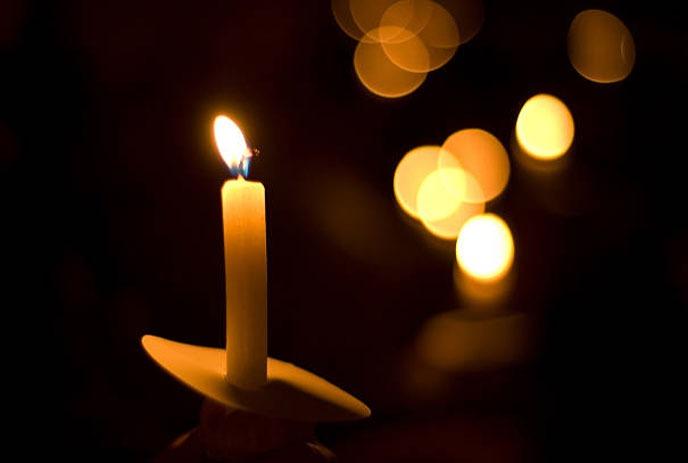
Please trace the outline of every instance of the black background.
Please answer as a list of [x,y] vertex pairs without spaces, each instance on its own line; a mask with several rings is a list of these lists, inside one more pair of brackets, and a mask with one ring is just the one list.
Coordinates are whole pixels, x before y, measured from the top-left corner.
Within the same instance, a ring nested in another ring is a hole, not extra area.
[[[144,355],[138,340],[146,332],[196,344],[222,346],[224,301],[220,187],[229,174],[213,147],[210,122],[219,111],[235,116],[250,143],[262,151],[250,175],[266,184],[269,267],[269,352],[324,376],[368,402],[375,414],[368,422],[322,426],[321,437],[347,461],[400,461],[401,448],[420,449],[406,461],[541,461],[633,449],[664,386],[679,342],[669,332],[679,311],[685,309],[688,247],[684,215],[685,104],[687,45],[684,17],[664,6],[623,2],[487,2],[483,29],[410,97],[388,101],[370,95],[357,80],[351,63],[355,42],[340,32],[326,1],[54,2],[1,1],[0,22],[0,163],[6,278],[4,313],[7,403],[19,412],[12,425],[26,454],[63,455],[101,461],[143,460],[155,454],[177,435],[195,425],[200,398],[164,374]],[[533,325],[534,357],[523,365],[453,377],[450,393],[421,400],[403,391],[405,356],[423,322],[436,313],[468,306],[453,288],[454,245],[432,239],[398,210],[392,191],[392,174],[401,156],[416,145],[441,143],[450,133],[467,126],[488,129],[508,146],[518,111],[527,98],[540,91],[555,94],[568,104],[578,129],[569,165],[555,180],[543,181],[515,164],[507,191],[488,207],[510,223],[516,242],[516,285],[502,311],[527,314]],[[635,36],[636,66],[626,81],[603,86],[585,80],[569,65],[565,35],[572,17],[585,8],[604,8],[620,17]]]

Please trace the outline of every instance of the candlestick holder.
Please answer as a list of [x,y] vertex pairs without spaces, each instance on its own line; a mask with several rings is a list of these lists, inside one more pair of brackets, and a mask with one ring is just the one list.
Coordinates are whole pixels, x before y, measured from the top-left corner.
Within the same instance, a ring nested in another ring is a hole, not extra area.
[[365,418],[371,414],[370,409],[362,402],[341,389],[316,375],[289,363],[268,357],[267,362],[267,383],[258,389],[245,389],[234,386],[226,379],[226,351],[222,349],[185,344],[146,334],[142,339],[142,345],[150,357],[167,372],[188,387],[206,397],[229,407],[263,415],[300,421],[320,422],[345,421]]

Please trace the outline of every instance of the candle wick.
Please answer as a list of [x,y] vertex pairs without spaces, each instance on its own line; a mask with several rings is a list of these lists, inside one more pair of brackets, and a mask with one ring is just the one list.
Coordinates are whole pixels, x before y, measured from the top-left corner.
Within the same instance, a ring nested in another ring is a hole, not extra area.
[[251,151],[247,149],[244,156],[240,158],[236,164],[230,166],[230,172],[238,178],[244,179],[248,177],[249,170],[251,162]]

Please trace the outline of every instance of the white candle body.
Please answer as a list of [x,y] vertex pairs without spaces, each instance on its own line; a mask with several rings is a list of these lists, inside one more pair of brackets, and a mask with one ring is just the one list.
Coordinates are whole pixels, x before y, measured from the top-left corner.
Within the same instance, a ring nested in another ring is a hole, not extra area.
[[254,390],[267,382],[267,277],[264,186],[258,182],[252,182],[241,179],[226,181],[222,189],[222,196],[226,292],[226,352],[227,358],[226,373],[228,382],[236,386]]

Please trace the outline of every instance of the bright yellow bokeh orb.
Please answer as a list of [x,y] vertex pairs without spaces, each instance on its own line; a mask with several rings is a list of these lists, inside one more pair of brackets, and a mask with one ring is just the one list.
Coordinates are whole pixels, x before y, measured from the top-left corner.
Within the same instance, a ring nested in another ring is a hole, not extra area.
[[456,248],[457,261],[461,269],[470,276],[482,281],[494,281],[503,277],[510,270],[514,257],[514,244],[511,232],[507,224],[498,216],[492,213],[488,213],[472,217],[464,224],[459,233]]
[[432,221],[421,219],[424,226],[429,232],[438,238],[446,240],[456,240],[460,230],[464,223],[473,216],[484,213],[485,207],[485,203],[475,203],[461,202],[457,208],[448,216],[438,220]]
[[572,144],[575,130],[572,116],[566,105],[556,97],[546,94],[540,94],[530,98],[521,109],[516,124],[516,137],[519,144],[525,153],[538,160],[554,160],[566,154]]
[[431,145],[425,145],[413,149],[405,154],[398,164],[394,174],[393,185],[394,193],[399,206],[410,216],[415,219],[419,219],[417,203],[418,192],[424,180],[429,174],[437,169],[438,160],[441,150],[441,146]]
[[[460,229],[469,218],[484,212],[485,208],[485,202],[471,202],[466,199],[470,193],[479,192],[480,188],[476,179],[464,169],[457,168],[443,168],[439,167],[437,175],[441,176],[445,194],[456,199],[457,196],[461,199],[457,208],[449,215],[440,219],[434,220],[429,220],[421,214],[421,221],[425,228],[432,234],[440,239],[449,240],[456,240]],[[461,171],[458,180],[456,171],[458,169]],[[440,160],[442,157],[442,149],[440,152]]]
[[453,214],[461,205],[467,181],[464,173],[461,169],[453,168],[432,171],[423,181],[418,191],[417,200],[417,211],[421,220],[430,222],[437,221],[447,218]]

